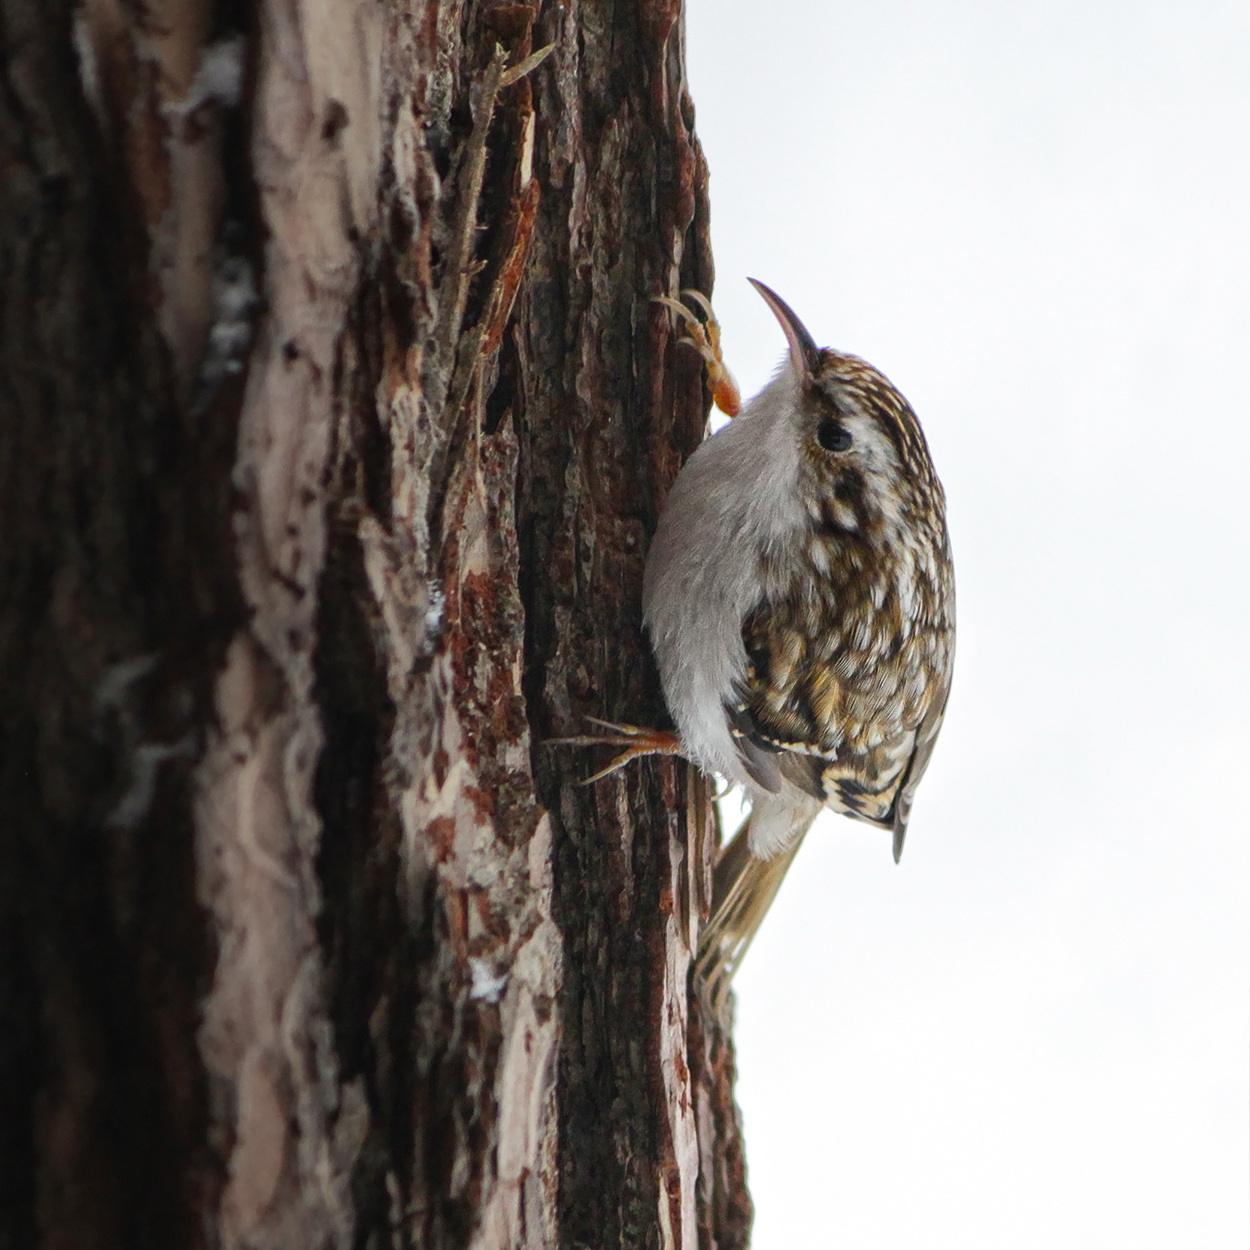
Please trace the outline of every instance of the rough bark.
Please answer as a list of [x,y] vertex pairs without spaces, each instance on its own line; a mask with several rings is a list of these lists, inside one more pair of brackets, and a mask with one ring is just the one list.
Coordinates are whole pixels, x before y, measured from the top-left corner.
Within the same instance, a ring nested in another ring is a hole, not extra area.
[[666,716],[639,619],[642,562],[666,489],[702,434],[706,405],[697,358],[676,346],[656,295],[711,285],[705,168],[692,130],[678,1],[376,4],[371,0],[0,1],[5,75],[0,100],[0,953],[0,1246],[740,1247],[750,1228],[726,1023],[703,1014],[687,985],[716,831],[707,782],[678,761],[644,762],[583,788],[598,756],[547,744],[595,717],[657,724]]

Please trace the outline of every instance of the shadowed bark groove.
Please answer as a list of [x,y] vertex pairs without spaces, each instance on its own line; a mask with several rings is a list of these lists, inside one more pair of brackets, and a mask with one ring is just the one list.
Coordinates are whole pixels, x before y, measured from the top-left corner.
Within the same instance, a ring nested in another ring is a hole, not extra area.
[[677,347],[658,295],[711,287],[706,170],[693,130],[678,1],[462,2],[116,0],[0,0],[4,63],[0,111],[0,1078],[0,1246],[743,1248],[750,1224],[727,1026],[702,1014],[687,987],[716,833],[708,783],[678,760],[646,761],[585,787],[599,755],[544,742],[584,730],[586,715],[660,725],[666,717],[638,606],[647,543],[679,465],[702,438],[707,406],[697,357]]

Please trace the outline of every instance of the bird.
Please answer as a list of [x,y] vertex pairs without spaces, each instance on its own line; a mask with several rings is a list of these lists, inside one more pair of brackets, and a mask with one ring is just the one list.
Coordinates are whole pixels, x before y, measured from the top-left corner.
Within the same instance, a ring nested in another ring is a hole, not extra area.
[[750,278],[781,326],[789,351],[772,380],[744,407],[721,356],[719,329],[706,296],[689,291],[706,321],[669,296],[656,299],[683,317],[686,341],[705,358],[714,399],[732,420],[704,440],[681,468],[663,507],[645,564],[642,608],[674,732],[596,721],[606,735],[569,741],[612,743],[626,748],[597,778],[644,754],[677,754],[743,790],[750,806],[742,825],[716,858],[709,920],[702,928],[694,967],[718,1006],[816,816],[827,808],[891,832],[895,862],[901,856],[914,798],[941,727],[951,684],[955,645],[955,589],[944,493],[912,406],[882,373],[857,356],[819,347],[791,307],[770,287]]

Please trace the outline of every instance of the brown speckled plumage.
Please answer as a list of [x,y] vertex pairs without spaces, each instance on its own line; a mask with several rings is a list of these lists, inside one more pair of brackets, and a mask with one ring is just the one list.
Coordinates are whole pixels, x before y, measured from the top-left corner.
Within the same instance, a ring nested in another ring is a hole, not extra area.
[[[809,531],[788,549],[761,551],[759,577],[766,594],[743,623],[743,640],[749,661],[743,690],[731,713],[734,735],[778,756],[778,769],[788,781],[839,810],[893,828],[916,731],[933,708],[940,711],[948,690],[953,646],[953,578],[944,518],[945,504],[922,431],[909,405],[881,374],[861,360],[826,350],[819,353],[819,366],[808,394],[800,485],[810,521]],[[837,422],[849,391],[887,439],[901,468],[893,483],[894,516],[876,504],[860,470],[818,444],[821,422]]]
[[949,692],[954,652],[954,586],[942,491],[912,407],[880,372],[856,357],[818,348],[792,310],[771,291],[757,283],[790,341],[790,363],[733,421],[706,441],[685,465],[669,497],[648,557],[643,608],[678,737],[640,749],[678,749],[704,768],[745,786],[752,813],[717,865],[712,917],[701,942],[700,965],[711,982],[727,985],[806,830],[824,806],[891,830],[896,860],[901,853],[915,791],[932,752]]

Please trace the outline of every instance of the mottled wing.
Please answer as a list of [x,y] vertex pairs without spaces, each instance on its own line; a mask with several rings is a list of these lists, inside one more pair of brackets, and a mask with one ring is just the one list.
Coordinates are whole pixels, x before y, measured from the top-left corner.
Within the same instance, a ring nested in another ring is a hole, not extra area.
[[937,696],[916,733],[914,748],[895,804],[892,823],[894,836],[893,851],[895,862],[899,860],[903,847],[910,813],[918,785],[926,770],[943,722],[950,686],[952,671],[949,665]]
[[932,751],[949,680],[949,672],[914,674],[902,647],[877,655],[863,654],[816,628],[810,617],[814,604],[760,605],[743,626],[749,661],[744,688],[734,706],[726,709],[732,731],[749,774],[774,793],[784,780],[837,810],[890,829],[904,828],[915,787]]

